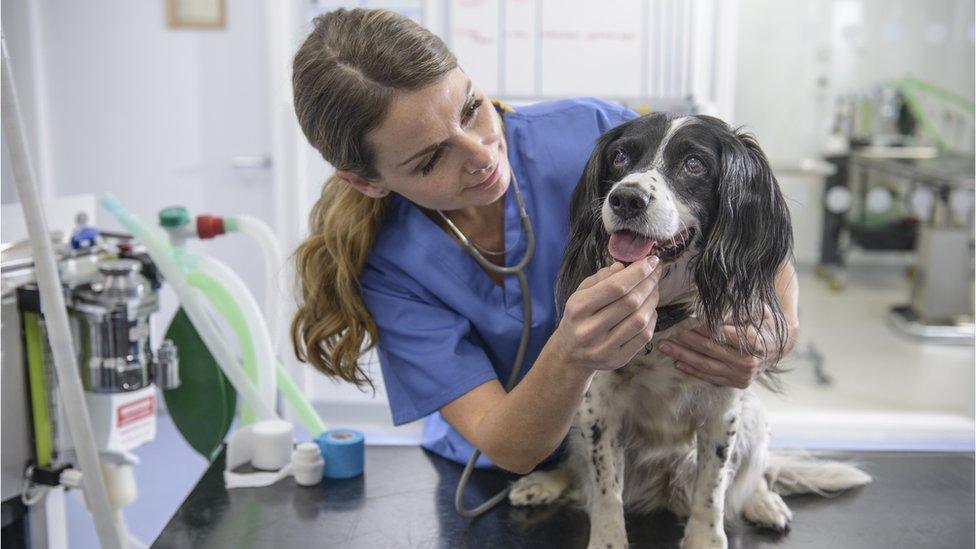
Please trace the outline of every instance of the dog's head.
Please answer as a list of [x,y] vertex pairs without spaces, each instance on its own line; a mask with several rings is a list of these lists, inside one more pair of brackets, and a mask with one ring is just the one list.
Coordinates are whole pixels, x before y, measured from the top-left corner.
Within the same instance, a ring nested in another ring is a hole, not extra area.
[[760,326],[765,306],[775,313],[778,325],[773,344],[782,348],[786,334],[774,284],[776,273],[793,248],[789,212],[763,151],[753,137],[712,117],[657,113],[632,120],[607,132],[599,139],[573,195],[571,210],[571,234],[557,283],[557,299],[561,305],[586,277],[615,260],[630,263],[652,254],[659,256],[663,265],[686,263],[700,296],[699,316],[713,333],[726,321],[744,330]]

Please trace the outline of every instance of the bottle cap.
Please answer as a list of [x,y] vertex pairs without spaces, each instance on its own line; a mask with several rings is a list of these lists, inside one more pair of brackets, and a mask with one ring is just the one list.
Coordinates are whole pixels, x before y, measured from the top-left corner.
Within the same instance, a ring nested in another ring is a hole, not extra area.
[[189,217],[186,208],[181,206],[174,206],[162,209],[158,214],[160,226],[170,228],[176,228],[181,227],[189,223]]

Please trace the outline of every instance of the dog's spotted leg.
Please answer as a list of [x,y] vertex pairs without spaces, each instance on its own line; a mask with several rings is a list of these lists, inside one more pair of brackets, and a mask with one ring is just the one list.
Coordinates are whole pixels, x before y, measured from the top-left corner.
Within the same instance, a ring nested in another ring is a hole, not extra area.
[[717,405],[713,416],[707,419],[697,432],[697,476],[693,493],[689,518],[685,530],[682,547],[686,549],[721,548],[727,547],[728,543],[724,527],[724,511],[726,490],[729,480],[734,474],[729,458],[734,447],[739,423],[740,404],[739,391],[731,389],[727,405]]
[[582,480],[587,483],[587,504],[590,521],[590,534],[589,547],[603,549],[623,549],[627,547],[623,502],[624,449],[620,435],[621,425],[618,419],[609,415],[612,403],[607,400],[611,393],[608,388],[599,383],[599,375],[584,398],[578,417],[586,465]]

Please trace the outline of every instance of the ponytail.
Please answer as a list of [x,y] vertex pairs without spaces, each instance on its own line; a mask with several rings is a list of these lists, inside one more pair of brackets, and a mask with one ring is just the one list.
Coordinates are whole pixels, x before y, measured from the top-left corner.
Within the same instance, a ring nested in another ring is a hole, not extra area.
[[[381,225],[384,209],[389,198],[377,199],[365,196],[337,177],[333,175],[326,183],[310,214],[310,235],[295,251],[296,272],[299,282],[300,304],[291,326],[292,342],[299,360],[309,363],[322,373],[354,383],[359,387],[373,384],[357,360],[360,354],[374,347],[377,341],[376,325],[363,303],[358,278]],[[362,347],[368,336],[368,347]]]

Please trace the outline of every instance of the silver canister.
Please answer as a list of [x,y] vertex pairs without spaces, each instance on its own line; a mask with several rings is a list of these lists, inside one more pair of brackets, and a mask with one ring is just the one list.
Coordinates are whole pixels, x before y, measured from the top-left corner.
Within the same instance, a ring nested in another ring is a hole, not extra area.
[[158,310],[158,296],[140,272],[141,264],[132,258],[103,261],[99,266],[99,278],[94,282],[74,289],[70,306],[79,354],[79,360],[85,389],[94,392],[118,392],[138,390],[150,384],[153,359],[150,343],[149,316]]

